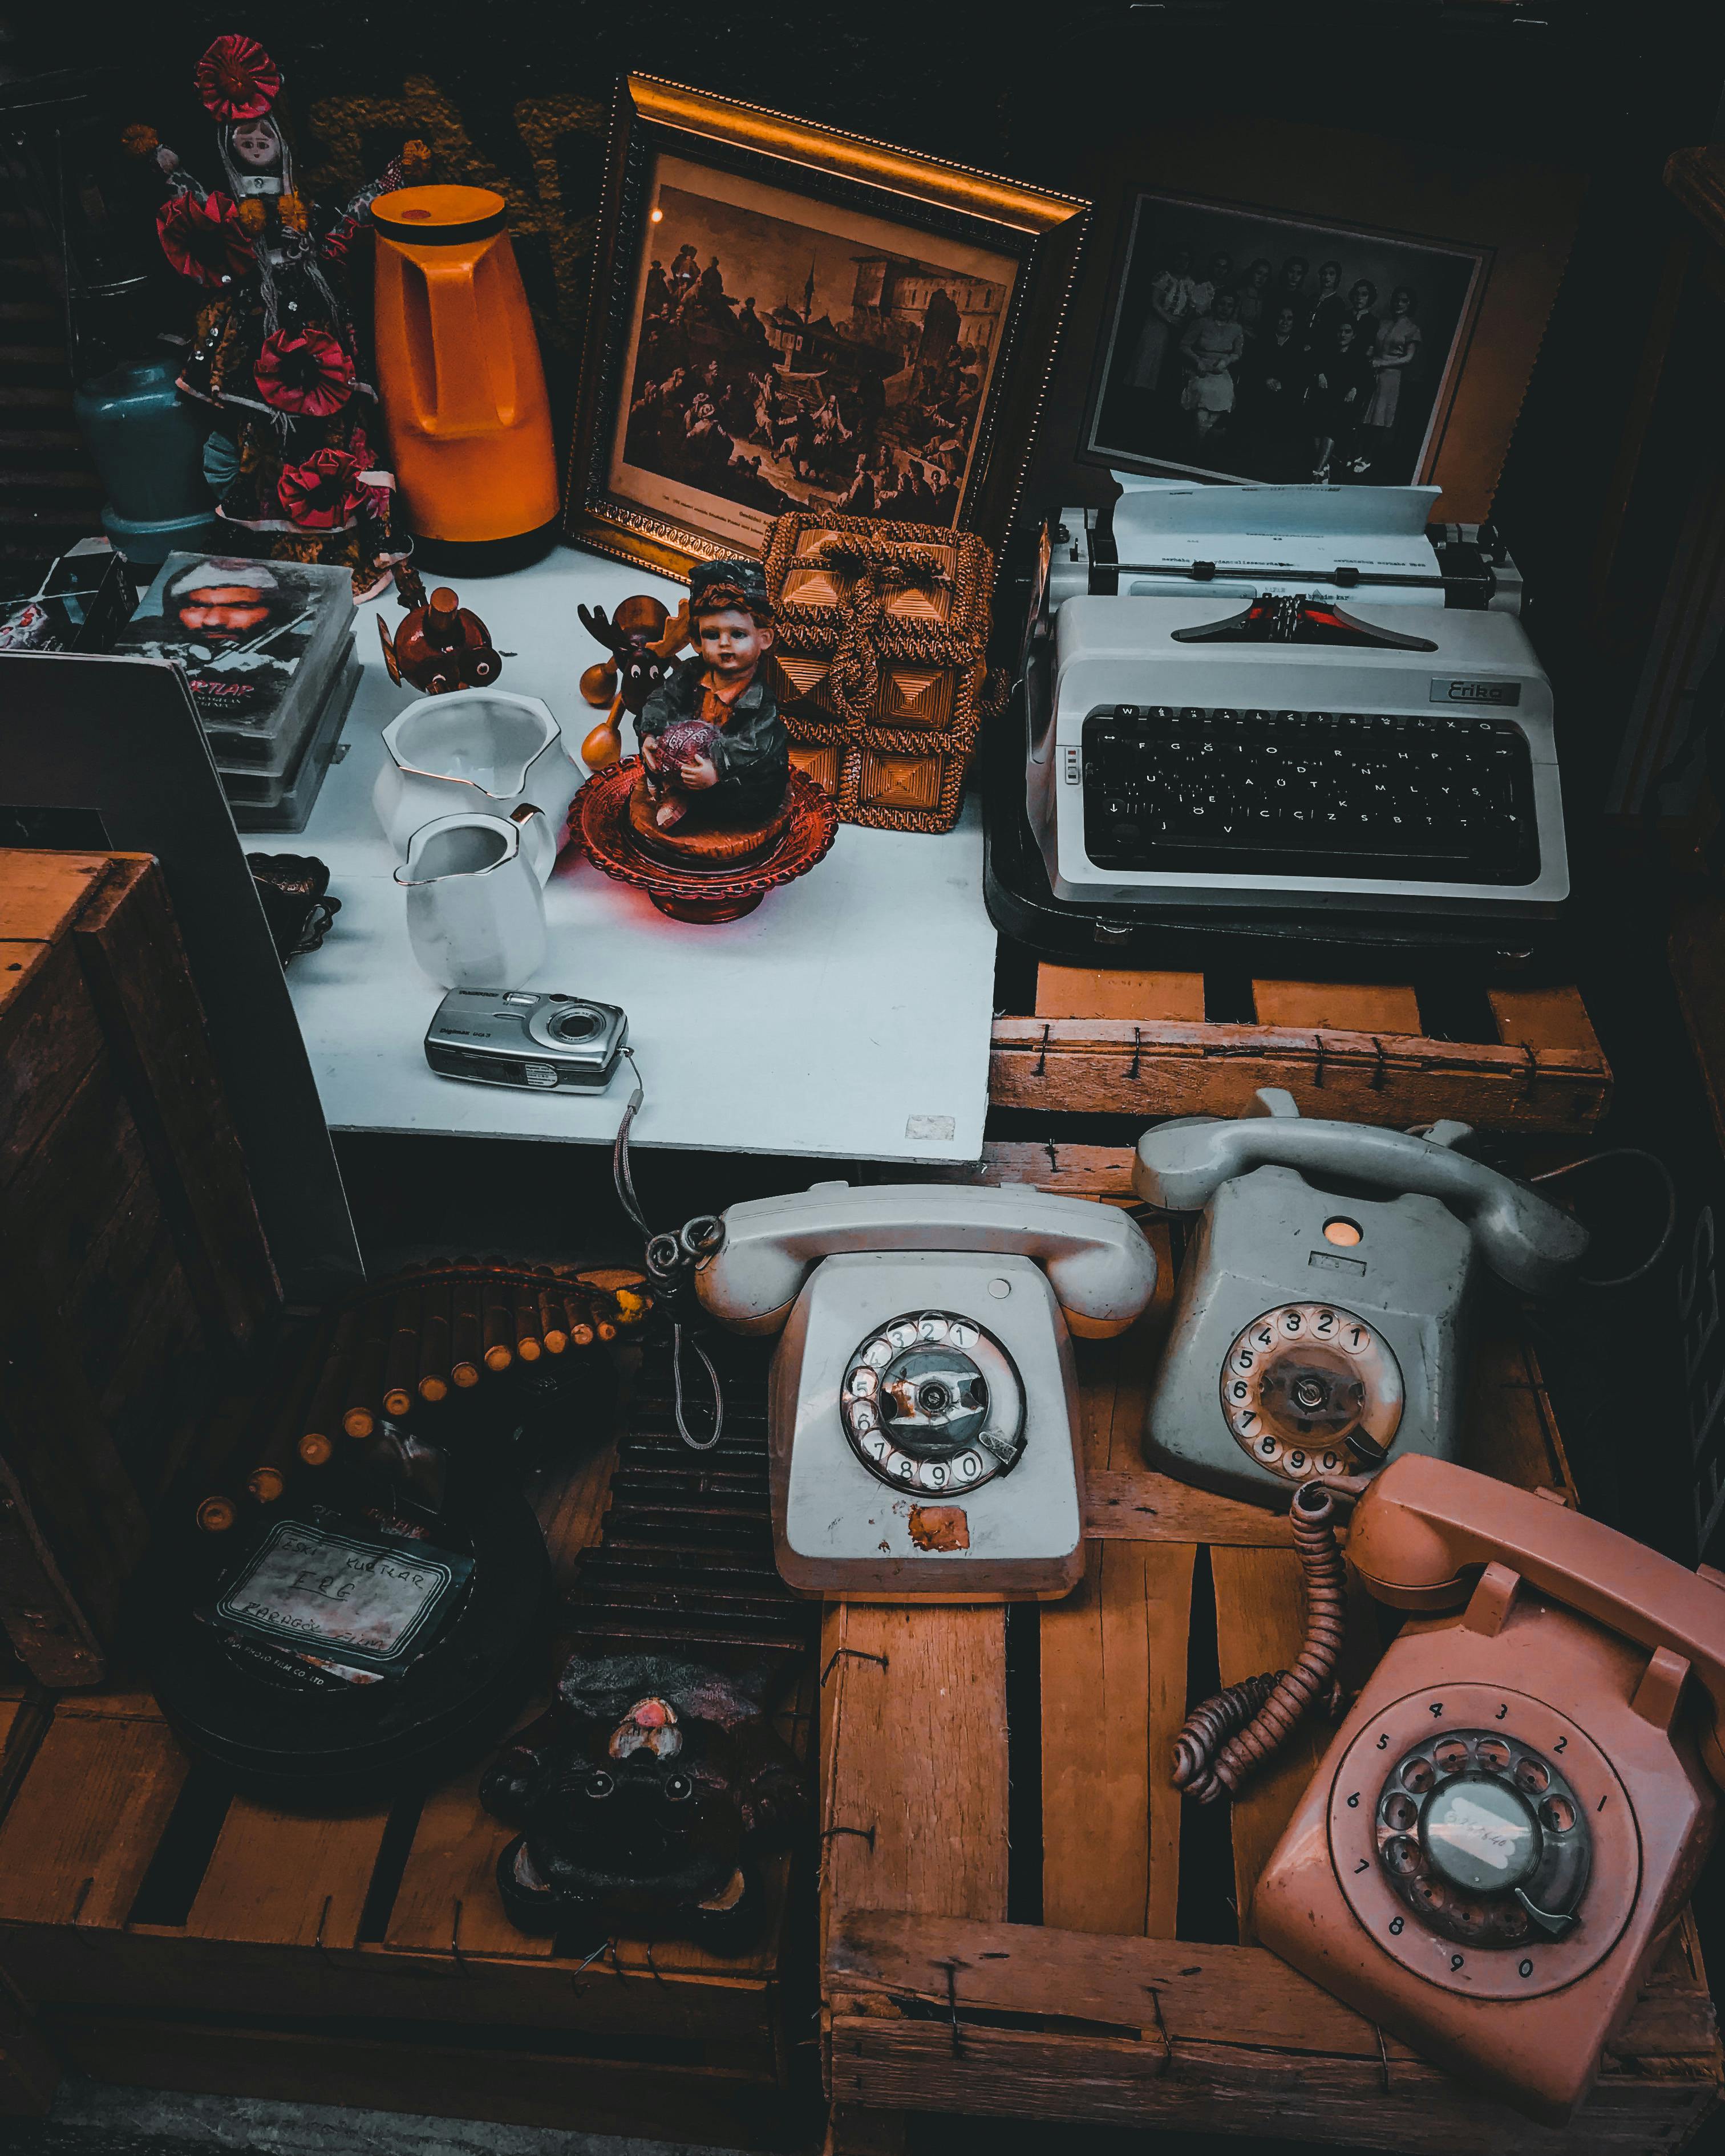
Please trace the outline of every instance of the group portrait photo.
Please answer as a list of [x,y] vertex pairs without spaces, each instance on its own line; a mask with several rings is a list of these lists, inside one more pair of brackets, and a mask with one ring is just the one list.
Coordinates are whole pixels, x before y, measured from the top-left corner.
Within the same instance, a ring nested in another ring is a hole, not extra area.
[[1482,251],[1145,192],[1134,198],[1085,442],[1090,454],[1129,467],[1277,483],[1404,485],[1421,476],[1446,387],[1455,379],[1485,258]]

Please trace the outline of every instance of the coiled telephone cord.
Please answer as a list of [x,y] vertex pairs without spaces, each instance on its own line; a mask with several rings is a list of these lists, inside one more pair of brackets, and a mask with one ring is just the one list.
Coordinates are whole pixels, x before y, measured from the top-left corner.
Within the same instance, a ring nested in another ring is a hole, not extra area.
[[1345,1575],[1336,1535],[1334,1501],[1327,1489],[1308,1483],[1296,1491],[1289,1515],[1295,1549],[1302,1568],[1306,1595],[1306,1639],[1291,1669],[1261,1674],[1219,1691],[1192,1711],[1173,1743],[1173,1784],[1201,1803],[1234,1793],[1286,1743],[1302,1718],[1317,1706],[1334,1717],[1341,1700],[1335,1672],[1346,1632]]

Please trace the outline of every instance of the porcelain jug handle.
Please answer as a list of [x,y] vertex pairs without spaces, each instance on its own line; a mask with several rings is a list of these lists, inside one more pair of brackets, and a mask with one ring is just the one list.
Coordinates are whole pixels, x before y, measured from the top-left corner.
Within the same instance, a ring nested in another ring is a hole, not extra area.
[[519,829],[521,850],[542,886],[548,880],[556,860],[557,851],[557,838],[549,819],[536,804],[526,802],[511,812],[509,820]]

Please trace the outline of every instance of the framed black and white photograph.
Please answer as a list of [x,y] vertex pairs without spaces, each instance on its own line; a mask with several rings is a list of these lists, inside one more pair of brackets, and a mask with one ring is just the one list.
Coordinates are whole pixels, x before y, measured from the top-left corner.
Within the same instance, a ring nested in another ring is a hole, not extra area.
[[1121,469],[1269,482],[1404,485],[1430,477],[1475,323],[1492,250],[1148,191],[1133,191],[1125,208],[1122,251],[1086,429],[1086,453]]
[[1072,276],[1087,204],[694,90],[633,75],[620,84],[567,508],[567,529],[581,543],[680,575],[700,557],[759,552],[775,517],[794,509],[938,525],[1001,545],[1009,525]]

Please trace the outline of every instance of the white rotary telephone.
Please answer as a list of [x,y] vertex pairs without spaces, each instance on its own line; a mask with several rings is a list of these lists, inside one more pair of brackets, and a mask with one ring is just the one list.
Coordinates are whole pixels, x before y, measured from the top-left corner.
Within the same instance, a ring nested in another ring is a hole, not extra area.
[[737,1204],[724,1215],[725,1243],[696,1270],[697,1296],[711,1315],[737,1332],[782,1335],[773,1363],[768,1419],[776,1558],[787,1584],[805,1594],[883,1601],[1054,1599],[1070,1590],[1083,1573],[1083,1492],[1076,1389],[1068,1333],[1106,1338],[1127,1328],[1150,1301],[1158,1274],[1154,1253],[1136,1224],[1116,1208],[1028,1189],[827,1183],[796,1195]]

